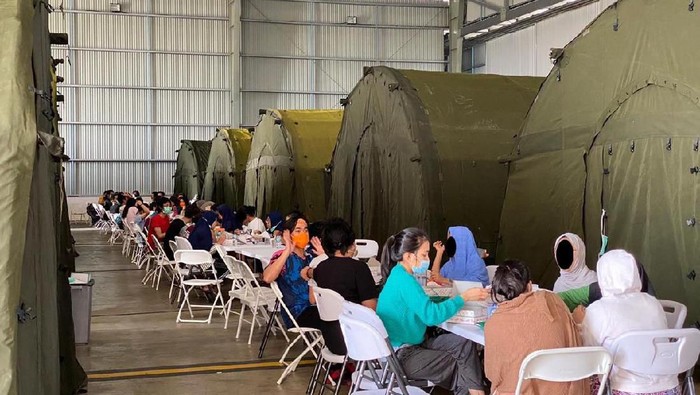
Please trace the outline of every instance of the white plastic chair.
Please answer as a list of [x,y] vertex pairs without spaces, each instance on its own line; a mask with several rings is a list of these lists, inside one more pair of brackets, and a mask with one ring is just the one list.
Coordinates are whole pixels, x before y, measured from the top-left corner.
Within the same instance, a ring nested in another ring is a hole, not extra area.
[[615,367],[643,375],[677,375],[687,372],[685,383],[686,389],[681,393],[695,395],[695,388],[691,372],[698,360],[700,353],[700,330],[693,328],[671,329],[651,331],[633,331],[625,334],[612,341],[610,349],[614,357],[614,363]]
[[193,248],[190,242],[185,238],[179,236],[175,236],[175,241],[178,248],[178,250],[193,250]]
[[368,259],[377,256],[379,251],[379,246],[377,242],[373,240],[365,239],[356,239],[355,242],[357,254],[356,259]]
[[[189,272],[189,270],[184,268],[180,268],[179,264],[173,261],[174,264],[172,272],[172,279],[170,288],[169,293],[169,299],[172,304],[172,294],[177,284],[178,290],[178,296],[177,301],[179,304],[182,291],[180,284],[182,280]],[[169,245],[173,254],[178,250],[177,244],[174,240],[170,240]]]
[[[175,323],[183,322],[210,323],[215,308],[219,307],[223,309],[224,305],[220,287],[222,280],[218,279],[216,275],[216,271],[213,264],[213,258],[209,252],[201,250],[185,250],[179,249],[174,255],[176,263],[183,263],[187,268],[199,267],[203,274],[209,271],[213,274],[214,279],[182,279],[181,285],[183,296]],[[211,305],[195,305],[190,303],[189,298],[191,291],[198,287],[215,287],[217,291],[214,301]],[[201,307],[210,309],[207,320],[195,320],[191,307]],[[191,319],[183,319],[181,314],[186,304],[189,311]]]
[[[373,327],[380,335],[384,340],[390,351],[394,371],[398,372],[403,381],[409,385],[420,387],[435,387],[434,383],[424,380],[409,380],[399,361],[391,344],[388,333],[382,321],[375,311],[367,307],[346,301],[343,304],[343,314],[349,317],[366,323]],[[387,388],[390,372],[388,360],[385,361],[379,361],[383,368],[378,370],[370,367],[366,364],[361,364],[353,374],[353,382],[350,389],[351,394],[354,388],[365,389],[378,389]]]
[[495,275],[497,268],[498,270],[498,265],[487,265],[486,267],[488,275],[489,283],[491,283],[492,282]]
[[[387,368],[390,372],[390,376],[388,385],[386,389],[362,390],[353,392],[353,388],[359,387],[359,383],[354,383],[351,389],[351,393],[370,395],[389,394],[402,394],[406,395],[419,394],[428,394],[420,388],[406,385],[403,375],[397,368],[397,364],[392,353],[392,349],[387,343],[381,334],[370,324],[354,318],[344,312],[339,317],[341,328],[343,333],[348,353],[348,357],[359,362],[358,370],[360,379],[363,377],[367,364],[376,360],[385,359],[388,361]],[[395,382],[399,388],[394,388]]]
[[[314,286],[312,289],[321,320],[328,322],[332,322],[337,321],[343,310],[344,297],[332,290]],[[318,383],[318,379],[322,370],[326,371],[320,383],[323,387],[330,376],[330,369],[333,364],[342,364],[340,375],[341,381],[345,372],[347,356],[335,354],[330,351],[328,347],[324,347],[319,354],[316,364],[307,388],[307,394],[313,394]],[[335,387],[334,394],[338,394],[341,386],[337,383],[332,383]]]
[[[247,264],[228,255],[224,260],[227,264],[227,266],[232,265],[234,270],[241,274],[242,278],[240,283],[243,286],[239,289],[232,289],[229,293],[230,301],[224,313],[226,320],[224,329],[227,329],[228,320],[232,310],[232,300],[239,299],[241,303],[241,309],[239,313],[239,319],[236,337],[238,340],[242,328],[243,322],[247,322],[251,324],[248,344],[251,344],[256,322],[259,327],[263,327],[266,320],[270,319],[268,312],[275,304],[276,300],[276,296],[271,288],[261,287],[256,278]],[[285,329],[279,320],[279,317],[274,316],[273,320],[281,330],[288,343],[289,341]],[[249,321],[244,319],[246,306],[251,311],[252,317]]]
[[[316,348],[323,346],[323,339],[319,330],[314,328],[300,327],[286,305],[283,300],[283,296],[276,282],[274,280],[270,285],[282,310],[286,313],[288,318],[292,324],[292,327],[287,329],[288,332],[297,334],[297,337],[290,343],[278,363],[286,365],[286,367],[276,384],[280,385],[288,375],[293,372],[306,354],[310,352],[317,358],[318,356]],[[290,363],[285,362],[286,356],[292,348],[300,339],[306,344],[306,348]]]
[[667,325],[669,329],[682,329],[687,315],[687,307],[681,303],[669,300],[658,300],[662,306],[666,315],[667,321]]
[[152,288],[154,285],[156,290],[159,290],[159,286],[163,273],[172,280],[174,277],[174,272],[177,265],[167,257],[162,245],[156,235],[151,235],[153,241],[156,248],[155,252],[156,254],[156,258],[153,273],[153,279]]
[[568,382],[577,381],[595,375],[600,375],[600,387],[597,394],[602,395],[606,388],[612,363],[612,355],[603,347],[574,347],[543,350],[536,351],[528,355],[521,364],[515,395],[520,395],[525,380],[534,379],[557,382]]

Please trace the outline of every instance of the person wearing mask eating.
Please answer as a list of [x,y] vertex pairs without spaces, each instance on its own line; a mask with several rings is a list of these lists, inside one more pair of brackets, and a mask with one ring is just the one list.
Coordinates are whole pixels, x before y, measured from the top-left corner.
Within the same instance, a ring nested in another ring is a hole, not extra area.
[[[263,281],[270,283],[276,281],[283,296],[283,300],[293,317],[300,326],[315,328],[322,331],[333,330],[325,327],[329,324],[321,320],[317,308],[310,303],[310,289],[306,278],[302,277],[302,271],[306,272],[308,266],[312,258],[305,250],[310,241],[307,220],[302,214],[291,218],[285,222],[283,236],[285,249],[277,252],[273,255],[268,266],[263,273]],[[292,326],[291,321],[284,313],[283,318],[288,327]]]
[[156,213],[151,219],[148,228],[148,243],[155,251],[156,247],[153,240],[152,235],[156,236],[160,242],[164,239],[170,224],[170,216],[172,213],[171,201],[165,198],[160,198],[158,201],[154,202],[153,206]]
[[439,325],[454,316],[464,305],[466,301],[475,301],[484,300],[488,295],[488,290],[480,288],[472,288],[441,303],[432,302],[414,276],[426,273],[430,265],[429,255],[430,249],[430,241],[425,231],[415,228],[407,228],[388,239],[384,246],[381,261],[384,286],[378,298],[377,313],[386,327],[391,344],[397,349],[397,355],[408,378],[412,380],[428,380],[443,388],[452,390],[456,394],[484,395],[483,374],[475,343],[452,333],[427,333],[428,327]]

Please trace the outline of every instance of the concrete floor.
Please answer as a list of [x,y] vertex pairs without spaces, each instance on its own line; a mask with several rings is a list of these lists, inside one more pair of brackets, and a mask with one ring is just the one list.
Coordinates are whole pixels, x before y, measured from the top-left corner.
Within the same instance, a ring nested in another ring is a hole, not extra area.
[[[73,233],[80,256],[77,260],[77,271],[91,273],[94,280],[90,345],[77,345],[77,356],[89,376],[88,394],[234,394],[303,394],[312,370],[311,366],[301,366],[279,386],[276,382],[283,369],[276,363],[287,344],[282,336],[271,337],[262,360],[256,357],[262,336],[262,330],[256,330],[251,345],[246,344],[249,324],[245,324],[240,340],[235,339],[237,320],[233,316],[227,330],[223,330],[224,318],[215,313],[211,324],[175,324],[177,308],[168,301],[169,283],[163,281],[159,290],[140,284],[144,272],[139,270],[121,255],[121,246],[111,246],[106,243],[107,237],[90,228],[76,228]],[[301,347],[292,351],[292,358],[300,353]],[[439,395],[446,392],[434,391]]]
[[[270,393],[303,394],[312,368],[302,365],[278,387],[276,382],[283,369],[276,363],[287,344],[282,336],[271,337],[262,360],[257,358],[262,332],[256,329],[251,346],[247,345],[248,323],[239,340],[235,339],[237,320],[232,316],[228,330],[223,330],[224,318],[215,313],[211,324],[175,324],[177,310],[168,300],[169,283],[162,282],[159,291],[141,284],[143,273],[121,255],[121,246],[108,246],[106,237],[91,229],[77,229],[73,232],[80,255],[77,261],[77,271],[91,273],[94,280],[90,345],[77,345],[77,356],[89,376],[88,394],[233,394]],[[298,348],[292,354],[293,359],[302,349]]]

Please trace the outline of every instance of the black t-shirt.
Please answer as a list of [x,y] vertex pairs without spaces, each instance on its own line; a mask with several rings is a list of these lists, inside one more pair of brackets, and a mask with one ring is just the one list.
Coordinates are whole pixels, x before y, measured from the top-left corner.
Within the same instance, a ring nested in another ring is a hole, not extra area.
[[182,219],[178,218],[173,220],[170,225],[163,240],[163,247],[164,251],[170,260],[174,259],[173,252],[170,247],[169,241],[174,240],[176,236],[179,236],[182,229],[186,225]]
[[378,298],[376,285],[369,268],[366,263],[351,258],[341,257],[331,257],[326,260],[321,262],[313,271],[313,278],[320,288],[327,288],[339,293],[345,300],[358,304],[363,301]]

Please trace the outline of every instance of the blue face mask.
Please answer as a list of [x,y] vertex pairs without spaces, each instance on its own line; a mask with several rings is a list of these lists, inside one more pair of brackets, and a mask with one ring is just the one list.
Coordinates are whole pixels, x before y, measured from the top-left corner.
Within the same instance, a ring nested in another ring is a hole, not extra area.
[[421,261],[419,266],[413,268],[413,274],[420,275],[425,274],[429,268],[430,262],[429,260],[425,260]]

